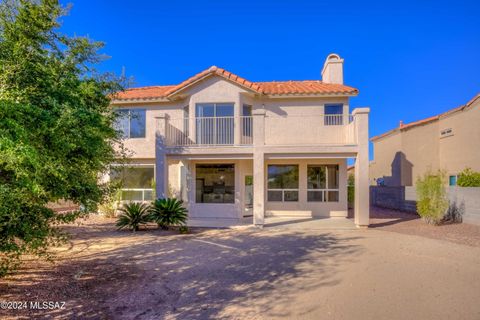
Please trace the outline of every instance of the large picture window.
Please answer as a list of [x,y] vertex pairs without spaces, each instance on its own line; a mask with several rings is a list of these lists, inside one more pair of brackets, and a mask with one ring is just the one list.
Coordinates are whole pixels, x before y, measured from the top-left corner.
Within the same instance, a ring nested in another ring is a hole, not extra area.
[[268,165],[268,186],[267,195],[268,201],[280,201],[285,202],[294,201],[298,201],[299,195],[299,172],[298,165]]
[[234,164],[196,164],[196,203],[234,203],[235,197],[235,169]]
[[146,129],[146,109],[121,109],[116,111],[118,115],[119,115],[117,119],[116,128],[122,132],[123,138],[144,138]]
[[339,202],[339,165],[307,165],[307,201],[312,202]]
[[117,167],[111,170],[110,175],[110,180],[115,183],[118,183],[121,189],[121,200],[128,201],[149,201],[153,200],[154,172],[154,166],[141,166],[123,167]]

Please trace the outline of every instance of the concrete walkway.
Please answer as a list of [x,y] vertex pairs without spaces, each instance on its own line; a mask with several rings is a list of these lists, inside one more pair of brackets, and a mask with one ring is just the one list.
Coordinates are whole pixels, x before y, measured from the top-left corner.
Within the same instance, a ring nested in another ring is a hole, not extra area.
[[[279,228],[291,230],[351,230],[356,228],[353,219],[341,218],[315,218],[304,216],[299,217],[287,216],[273,216],[265,218],[265,228]],[[240,222],[234,219],[218,219],[214,218],[208,219],[190,219],[188,222],[188,226],[192,227],[213,228],[229,228],[240,229],[253,226],[253,217],[246,217],[240,221]]]

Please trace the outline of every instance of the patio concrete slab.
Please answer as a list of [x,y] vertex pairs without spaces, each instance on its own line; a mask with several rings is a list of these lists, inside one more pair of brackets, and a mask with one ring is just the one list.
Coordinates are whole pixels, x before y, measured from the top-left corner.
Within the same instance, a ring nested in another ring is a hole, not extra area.
[[300,217],[267,217],[265,220],[265,228],[277,228],[291,230],[348,230],[357,229],[352,219],[342,218],[322,218]]

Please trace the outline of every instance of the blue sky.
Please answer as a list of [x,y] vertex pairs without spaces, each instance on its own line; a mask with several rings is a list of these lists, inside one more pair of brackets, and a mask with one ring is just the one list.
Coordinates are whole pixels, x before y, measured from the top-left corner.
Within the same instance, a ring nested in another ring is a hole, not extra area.
[[345,83],[360,89],[360,94],[350,102],[352,107],[371,106],[371,137],[398,126],[399,120],[410,122],[440,113],[464,103],[480,91],[480,1],[403,1],[399,2],[339,1],[226,1],[110,1],[76,0],[68,17],[64,17],[62,31],[68,34],[86,35],[106,43],[103,52],[112,57],[101,66],[102,70],[120,73],[124,66],[127,75],[135,78],[135,86],[175,84],[212,65],[216,65],[253,81],[319,79],[325,57],[332,52],[340,54],[345,60],[344,71]]

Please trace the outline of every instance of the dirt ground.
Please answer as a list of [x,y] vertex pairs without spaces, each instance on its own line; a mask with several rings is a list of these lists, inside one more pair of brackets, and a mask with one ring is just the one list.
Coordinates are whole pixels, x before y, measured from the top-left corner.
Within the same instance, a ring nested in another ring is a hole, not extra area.
[[370,228],[407,234],[414,235],[436,239],[451,241],[460,244],[480,247],[480,226],[465,223],[459,224],[446,224],[434,226],[424,223],[417,214],[376,207],[372,207],[370,213]]
[[52,301],[65,302],[65,309],[41,310],[0,310],[0,318],[121,319],[364,319],[480,319],[480,306],[478,299],[480,292],[480,226],[454,225],[438,227],[425,226],[413,216],[377,209],[372,211],[372,228],[353,230],[291,230],[279,227],[261,229],[193,230],[192,234],[184,235],[152,229],[135,233],[115,231],[113,220],[94,218],[65,228],[74,235],[70,243],[57,249],[58,258],[54,264],[36,260],[27,261],[18,273],[0,281],[0,301]]

